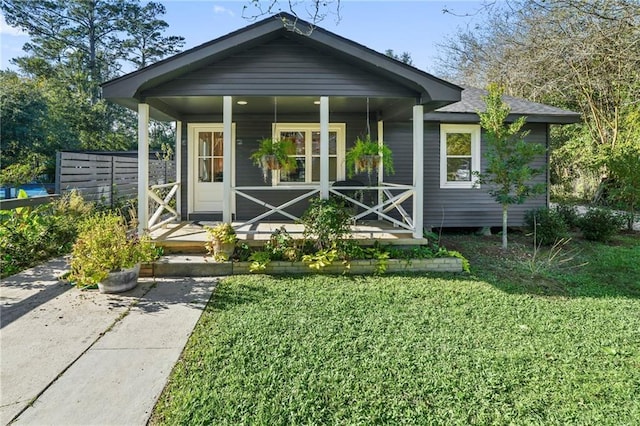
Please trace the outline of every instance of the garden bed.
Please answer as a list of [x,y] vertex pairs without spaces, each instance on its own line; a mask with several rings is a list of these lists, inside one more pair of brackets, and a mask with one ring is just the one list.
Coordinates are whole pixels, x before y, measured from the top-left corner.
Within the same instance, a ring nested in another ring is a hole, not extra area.
[[[338,261],[319,270],[311,269],[308,264],[301,262],[271,261],[261,273],[272,275],[285,274],[309,274],[313,273],[328,274],[354,274],[358,275],[373,274],[383,272],[389,273],[442,272],[463,272],[463,264],[461,259],[452,257],[442,257],[426,259],[387,259],[382,264],[377,260],[353,260],[345,264]],[[141,276],[187,276],[191,277],[204,276],[221,276],[250,274],[250,268],[251,262],[215,262],[203,256],[174,255],[162,257],[152,264],[144,266],[141,270]],[[380,271],[383,264],[385,271]]]

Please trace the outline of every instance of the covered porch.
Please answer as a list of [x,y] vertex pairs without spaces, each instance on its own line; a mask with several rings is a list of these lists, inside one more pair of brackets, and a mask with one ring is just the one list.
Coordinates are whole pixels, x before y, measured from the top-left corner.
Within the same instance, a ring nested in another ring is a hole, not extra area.
[[[213,226],[219,222],[195,221],[182,221],[162,225],[149,233],[158,246],[163,247],[166,253],[178,252],[183,253],[201,253],[205,251],[204,245],[207,240],[206,226]],[[423,238],[417,238],[402,232],[385,221],[372,220],[362,222],[351,226],[352,232],[351,237],[363,246],[370,246],[376,244],[407,246],[428,244],[427,240]],[[238,235],[239,243],[244,243],[250,247],[261,247],[267,242],[274,231],[284,229],[294,238],[302,238],[303,232],[303,225],[290,221],[263,221],[259,223],[249,224],[242,222],[231,222]]]
[[[139,232],[151,231],[155,239],[183,223],[222,221],[233,224],[240,236],[252,240],[273,231],[267,223],[296,222],[312,198],[340,197],[355,209],[351,222],[357,227],[373,220],[385,226],[374,232],[379,235],[401,235],[403,239],[422,239],[424,198],[424,113],[460,99],[460,88],[319,28],[304,34],[292,31],[286,25],[287,16],[279,15],[102,85],[105,97],[138,112],[139,184]],[[176,156],[177,182],[165,185],[148,186],[149,125],[151,117],[176,122]],[[396,176],[385,175],[381,166],[370,175],[358,175],[347,185],[345,154],[357,138],[366,135],[394,149]],[[268,182],[249,158],[259,138],[294,139],[298,165],[295,177],[286,179],[277,174]],[[385,123],[411,123],[411,134],[403,140],[385,140]],[[369,194],[366,201],[353,195],[355,190]]]

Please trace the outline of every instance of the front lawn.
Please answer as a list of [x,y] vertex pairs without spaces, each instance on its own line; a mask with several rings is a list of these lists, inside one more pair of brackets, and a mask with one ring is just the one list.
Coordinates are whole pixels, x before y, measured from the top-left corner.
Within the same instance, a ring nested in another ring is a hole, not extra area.
[[[595,252],[582,250],[579,256],[601,264],[615,262],[599,275],[592,263],[563,275],[552,268],[524,283],[523,253],[498,257],[489,252],[500,238],[463,237],[449,241],[461,249],[467,244],[475,244],[471,275],[442,275],[359,277],[312,276],[274,278],[260,275],[228,278],[219,284],[155,409],[151,424],[540,424],[635,424],[640,417],[640,245],[637,238],[622,238],[617,246],[593,245]],[[485,257],[495,259],[491,267]]]

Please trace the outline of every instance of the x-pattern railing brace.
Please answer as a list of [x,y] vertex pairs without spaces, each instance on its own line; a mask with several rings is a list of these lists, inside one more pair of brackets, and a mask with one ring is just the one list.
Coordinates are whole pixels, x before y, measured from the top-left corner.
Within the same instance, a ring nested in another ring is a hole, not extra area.
[[242,226],[250,225],[264,218],[276,213],[279,213],[286,217],[295,221],[299,220],[299,218],[285,211],[284,209],[306,198],[308,198],[319,192],[319,189],[315,189],[299,196],[278,206],[274,206],[264,201],[243,192],[236,189],[235,193],[257,204],[270,209],[270,210],[248,221],[242,223]]
[[[181,183],[177,182],[168,184],[151,186],[147,196],[159,205],[155,212],[149,220],[148,224],[148,228],[152,230],[157,228],[178,218],[179,214],[177,211],[168,205],[169,201],[176,195]],[[172,187],[168,194],[163,199],[154,192],[155,189],[166,188],[164,187]],[[173,216],[157,224],[156,222],[166,209]]]

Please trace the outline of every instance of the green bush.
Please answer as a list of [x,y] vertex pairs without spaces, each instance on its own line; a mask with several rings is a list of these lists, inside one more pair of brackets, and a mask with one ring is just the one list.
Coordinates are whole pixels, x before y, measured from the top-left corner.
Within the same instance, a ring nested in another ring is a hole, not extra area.
[[80,195],[73,192],[48,205],[42,205],[35,208],[22,208],[0,211],[0,275],[4,277],[21,271],[37,264],[52,257],[68,253],[77,236],[79,219],[93,211],[93,206],[85,202]]
[[577,211],[576,207],[572,205],[564,204],[559,204],[553,209],[558,213],[565,223],[569,229],[574,229],[578,227],[578,223],[580,218]]
[[527,211],[525,215],[525,226],[532,232],[537,243],[547,245],[551,245],[560,239],[568,237],[568,227],[562,216],[557,210],[553,210],[546,208],[540,208],[533,210]]
[[114,212],[102,212],[93,215],[84,220],[79,227],[80,231],[72,249],[71,272],[68,279],[81,288],[89,287],[97,284],[104,280],[110,272],[122,270],[133,267],[138,263],[154,261],[159,253],[148,235],[138,236],[123,216]]
[[351,233],[350,224],[351,213],[349,208],[345,204],[343,200],[335,198],[325,199],[315,198],[310,200],[310,206],[303,214],[300,221],[304,226],[304,238],[307,240],[312,240],[317,250],[324,250],[334,247],[342,240],[348,238]]
[[624,224],[624,218],[608,209],[600,208],[593,208],[588,210],[586,214],[580,219],[578,225],[584,237],[588,240],[606,242],[620,231]]

